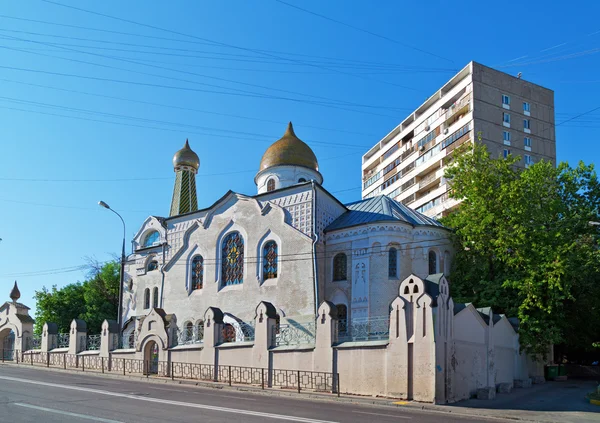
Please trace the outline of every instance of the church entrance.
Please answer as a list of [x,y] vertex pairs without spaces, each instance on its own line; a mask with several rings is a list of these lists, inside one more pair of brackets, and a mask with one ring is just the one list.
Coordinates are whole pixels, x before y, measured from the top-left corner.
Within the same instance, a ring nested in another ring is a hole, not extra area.
[[144,358],[147,366],[147,370],[148,374],[158,374],[159,351],[158,344],[154,341],[149,341],[145,347],[145,351]]
[[13,331],[9,329],[7,329],[0,333],[1,346],[2,350],[1,354],[2,361],[13,361],[14,357],[15,335]]

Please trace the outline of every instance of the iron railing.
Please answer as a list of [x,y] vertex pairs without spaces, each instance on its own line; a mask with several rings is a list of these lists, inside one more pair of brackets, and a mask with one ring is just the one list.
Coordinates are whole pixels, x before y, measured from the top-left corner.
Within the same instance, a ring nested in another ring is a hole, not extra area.
[[273,333],[273,340],[272,344],[276,346],[298,345],[305,344],[314,344],[315,342],[316,327],[315,322],[308,322],[303,324],[297,323],[280,324],[278,334],[276,330]]
[[0,355],[4,361],[13,361],[18,364],[41,367],[48,367],[117,374],[134,374],[157,377],[167,377],[173,379],[190,379],[232,384],[256,385],[264,388],[274,388],[293,389],[298,391],[309,390],[335,393],[340,394],[339,375],[335,373],[279,369],[273,369],[223,365],[217,366],[206,364],[134,359],[103,357],[96,355],[80,355],[46,352],[25,353],[21,351],[6,350],[2,349]]
[[134,349],[137,337],[137,334],[134,332],[131,333],[123,336],[121,339],[120,347],[126,349]]
[[374,317],[348,320],[344,319],[338,320],[338,341],[341,342],[366,341],[373,340],[383,340],[389,338],[389,316],[384,316],[382,317]]
[[225,324],[222,329],[221,334],[221,339],[223,343],[238,342],[250,341],[254,341],[255,337],[255,330],[252,324],[244,322],[237,322],[234,324]]
[[90,351],[95,351],[100,349],[101,341],[101,336],[102,335],[99,334],[95,335],[91,335],[87,336],[87,340],[86,349]]
[[183,345],[199,343],[203,343],[204,333],[204,329],[203,325],[197,325],[192,327],[186,327],[182,329],[178,330],[178,344]]
[[61,333],[57,335],[57,347],[60,348],[65,348],[69,347],[70,339],[70,334],[68,333]]

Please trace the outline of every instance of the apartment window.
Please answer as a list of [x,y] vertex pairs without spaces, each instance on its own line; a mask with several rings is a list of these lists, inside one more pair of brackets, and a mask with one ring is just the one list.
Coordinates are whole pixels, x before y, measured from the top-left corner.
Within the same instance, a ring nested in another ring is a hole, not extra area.
[[503,113],[503,122],[510,125],[510,114],[508,113]]
[[524,155],[524,159],[526,167],[530,166],[533,162],[530,155]]
[[506,131],[503,131],[503,141],[508,142],[512,141],[511,140],[511,137],[510,132]]
[[503,157],[506,158],[511,154],[509,149],[504,149],[503,152]]
[[529,137],[524,137],[524,146],[530,148],[531,148],[531,138]]
[[526,112],[530,112],[530,103],[526,102],[523,102],[523,111]]
[[530,127],[530,120],[528,119],[526,119],[522,122],[524,122],[524,129],[530,129],[528,130],[532,129]]
[[510,97],[507,95],[502,95],[502,104],[508,106],[510,105]]

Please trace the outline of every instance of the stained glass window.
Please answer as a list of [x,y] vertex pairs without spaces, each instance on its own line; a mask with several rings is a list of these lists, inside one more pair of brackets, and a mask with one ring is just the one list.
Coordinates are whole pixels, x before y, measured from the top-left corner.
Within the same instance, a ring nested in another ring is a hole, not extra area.
[[334,258],[333,265],[333,280],[338,281],[347,280],[347,261],[346,254],[342,253],[338,253]]
[[191,277],[192,281],[191,282],[191,290],[203,289],[203,257],[200,255],[198,255],[193,258],[192,262]]
[[393,247],[389,249],[389,253],[388,264],[389,277],[397,277],[397,272],[398,268],[397,263],[398,265],[397,250]]
[[263,280],[265,280],[273,278],[277,278],[278,264],[278,250],[277,245],[275,241],[268,241],[263,248],[263,259],[264,263],[263,270]]
[[153,271],[158,269],[158,261],[154,260],[151,260],[148,265],[147,270],[148,271]]
[[225,237],[222,244],[222,285],[225,286],[239,284],[243,283],[244,263],[244,242],[243,238],[239,232],[232,232]]
[[428,255],[429,261],[429,274],[433,274],[437,273],[437,256],[435,252],[436,251],[430,250]]
[[159,305],[159,295],[158,297],[159,292],[158,287],[155,287],[153,290],[153,307],[157,308]]
[[144,292],[144,309],[146,309],[150,308],[150,291],[147,287]]
[[153,245],[155,243],[159,241],[159,234],[157,231],[153,231],[146,235],[143,246],[145,247],[149,247]]
[[235,329],[231,324],[225,324],[223,327],[222,332],[222,336],[223,342],[235,342],[236,338],[236,334]]
[[275,180],[273,179],[269,179],[267,183],[267,191],[269,192],[275,190]]

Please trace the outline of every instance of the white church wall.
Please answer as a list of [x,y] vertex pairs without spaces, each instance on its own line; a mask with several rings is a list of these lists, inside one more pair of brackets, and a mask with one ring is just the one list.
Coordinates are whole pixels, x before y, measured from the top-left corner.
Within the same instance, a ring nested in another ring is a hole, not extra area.
[[384,396],[388,395],[387,387],[386,362],[386,355],[388,354],[386,346],[380,347],[374,347],[363,346],[354,348],[337,348],[337,369],[340,375],[341,392],[348,392],[361,395],[377,395]]
[[[429,248],[441,248],[432,246],[441,245],[442,251],[450,251],[451,247],[444,230],[424,229],[413,228],[409,224],[391,223],[389,224],[371,224],[337,230],[326,234],[325,299],[330,300],[337,289],[344,291],[352,303],[358,297],[365,298],[364,292],[358,292],[357,289],[366,289],[367,304],[356,302],[348,308],[349,319],[363,315],[357,310],[367,310],[367,316],[384,316],[388,314],[391,301],[397,294],[401,281],[412,274],[425,278],[429,273]],[[333,281],[333,261],[336,253],[345,253],[348,260],[348,278],[344,281]],[[389,251],[392,247],[397,249],[397,277],[389,276]],[[356,281],[357,275],[362,275],[363,265],[368,277]],[[438,271],[441,266],[438,258]]]
[[[168,313],[178,311],[180,322],[198,320],[209,306],[218,307],[246,321],[252,319],[256,304],[263,300],[277,304],[287,315],[299,315],[314,314],[314,295],[312,265],[312,239],[286,223],[285,210],[274,205],[266,207],[253,199],[232,194],[214,209],[206,228],[201,224],[189,230],[183,244],[188,247],[164,267],[165,279],[163,287],[161,270],[157,270],[138,277],[129,275],[134,281],[137,309],[128,313],[139,315],[148,311],[143,308],[145,289],[164,288],[162,308]],[[242,284],[222,287],[221,279],[221,249],[220,240],[228,233],[237,230],[244,236],[244,276]],[[257,253],[260,243],[270,234],[276,234],[280,251],[277,279],[264,281],[257,277],[257,266],[261,259]],[[201,253],[204,259],[204,277],[202,289],[188,292],[190,265],[189,260],[193,256],[192,251]]]
[[455,367],[453,391],[456,400],[466,399],[475,394],[478,388],[487,387],[488,352],[486,344],[487,330],[487,326],[472,305],[467,305],[467,307],[454,316]]
[[320,173],[308,168],[301,166],[283,165],[281,166],[274,166],[265,171],[259,172],[256,177],[255,180],[259,194],[268,192],[267,187],[268,181],[272,179],[275,183],[275,190],[282,188],[313,180],[320,184],[324,181]]
[[306,349],[293,349],[293,350],[282,348],[276,348],[271,351],[272,357],[272,363],[273,369],[313,369],[314,348]]
[[507,319],[503,316],[493,327],[493,341],[495,353],[496,371],[495,379],[496,384],[503,383],[513,383],[515,373],[516,357],[518,351],[515,351],[515,339],[517,335]]

